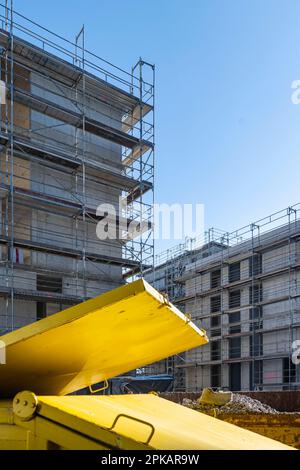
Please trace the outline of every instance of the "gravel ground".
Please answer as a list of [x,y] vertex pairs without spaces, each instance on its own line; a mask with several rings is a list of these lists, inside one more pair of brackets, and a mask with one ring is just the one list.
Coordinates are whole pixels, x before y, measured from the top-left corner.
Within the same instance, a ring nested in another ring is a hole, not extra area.
[[192,400],[184,398],[181,404],[187,407],[198,410],[205,413],[211,414],[234,413],[242,414],[243,413],[257,413],[274,414],[278,414],[279,412],[268,405],[264,404],[257,400],[237,393],[232,393],[232,399],[226,405],[218,407],[205,404],[201,404],[197,401]]

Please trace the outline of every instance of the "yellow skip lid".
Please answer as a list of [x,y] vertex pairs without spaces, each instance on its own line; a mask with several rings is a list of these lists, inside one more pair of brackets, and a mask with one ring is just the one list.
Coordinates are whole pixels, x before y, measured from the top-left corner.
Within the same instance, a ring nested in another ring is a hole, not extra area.
[[6,346],[6,365],[0,365],[0,397],[11,397],[21,390],[30,389],[36,394],[57,395],[64,395],[131,370],[209,342],[205,332],[199,329],[182,313],[144,280],[139,280],[123,286],[0,337]]

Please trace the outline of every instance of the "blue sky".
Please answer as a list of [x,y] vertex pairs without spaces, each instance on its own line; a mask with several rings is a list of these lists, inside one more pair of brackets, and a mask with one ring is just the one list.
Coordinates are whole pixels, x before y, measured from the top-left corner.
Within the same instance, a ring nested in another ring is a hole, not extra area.
[[157,66],[156,106],[156,202],[204,203],[206,228],[213,226],[226,230],[232,230],[299,201],[300,147],[300,107],[291,103],[291,82],[300,78],[300,2],[296,0],[113,0],[106,2],[97,0],[71,1],[54,0],[50,2],[15,0],[14,5],[19,12],[71,39],[85,22],[87,47],[103,57],[127,69],[141,56]]

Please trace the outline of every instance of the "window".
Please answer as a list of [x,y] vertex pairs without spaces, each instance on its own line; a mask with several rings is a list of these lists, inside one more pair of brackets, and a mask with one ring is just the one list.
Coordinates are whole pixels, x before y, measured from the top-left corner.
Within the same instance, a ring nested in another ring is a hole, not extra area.
[[228,318],[229,324],[234,324],[231,326],[229,326],[229,332],[230,334],[239,333],[241,332],[240,319],[240,311],[236,312],[235,312],[228,314]]
[[260,285],[253,285],[255,286],[250,286],[249,291],[249,304],[252,304],[257,303],[262,301],[262,286]]
[[222,296],[218,295],[210,298],[210,312],[212,313],[219,312],[221,309],[221,297]]
[[212,341],[211,344],[211,359],[212,361],[216,360],[220,360],[221,358],[221,341],[219,340],[215,341]]
[[289,357],[285,357],[287,358],[283,358],[282,371],[283,376],[282,379],[283,383],[292,383],[296,381],[296,364],[295,364],[291,361]]
[[263,383],[263,361],[261,360],[255,360],[255,361],[249,364],[249,375],[250,389],[253,390],[257,390],[257,389],[262,387]]
[[221,365],[219,364],[215,365],[212,365],[211,368],[211,387],[215,388],[220,387],[221,387]]
[[241,295],[240,290],[237,290],[229,292],[229,308],[233,308],[240,307],[241,299]]
[[240,280],[240,262],[237,262],[229,265],[229,270],[228,277],[229,283],[235,282],[239,280]]
[[220,329],[221,323],[221,317],[220,315],[218,316],[212,316],[210,320],[210,329],[211,327],[210,336],[213,337],[220,336],[221,334],[221,327]]
[[212,316],[211,319],[211,328],[217,327],[220,326],[221,322],[221,316]]
[[42,291],[53,292],[58,293],[62,293],[62,278],[59,278],[41,275],[37,275],[37,290]]
[[231,359],[236,358],[240,358],[241,356],[241,339],[240,337],[236,337],[234,338],[230,338],[229,341],[229,358]]
[[250,356],[253,357],[262,356],[263,354],[263,340],[262,335],[260,332],[259,334],[255,334],[249,337],[249,342]]
[[221,270],[219,269],[217,270],[212,271],[210,277],[211,283],[210,287],[212,288],[216,288],[221,286]]
[[250,321],[250,331],[261,329],[263,328],[262,312],[262,308],[260,307],[253,307],[250,311],[249,315]]
[[260,254],[255,254],[249,258],[249,277],[255,276],[262,273],[262,258]]
[[37,302],[36,307],[36,319],[39,320],[46,317],[47,315],[47,306],[46,302]]
[[230,364],[229,365],[229,384],[230,390],[234,391],[238,391],[241,390],[241,363],[239,362],[235,362]]
[[221,335],[221,329],[219,328],[213,328],[215,329],[211,329],[210,334],[211,337],[220,337]]

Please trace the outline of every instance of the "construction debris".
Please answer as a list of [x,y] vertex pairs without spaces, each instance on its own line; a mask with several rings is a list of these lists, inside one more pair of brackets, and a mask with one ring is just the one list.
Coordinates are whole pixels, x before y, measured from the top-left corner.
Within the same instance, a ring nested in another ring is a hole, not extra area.
[[275,414],[279,414],[279,412],[273,408],[268,405],[264,404],[258,400],[251,398],[247,396],[236,393],[231,393],[231,400],[226,403],[225,405],[219,406],[215,404],[202,403],[200,400],[194,400],[183,398],[182,405],[202,412],[208,414],[216,416],[220,414],[231,413],[241,414],[246,413],[254,413]]
[[232,400],[232,392],[216,391],[210,388],[204,388],[201,395],[199,399],[199,404],[202,405],[219,406],[223,406]]

